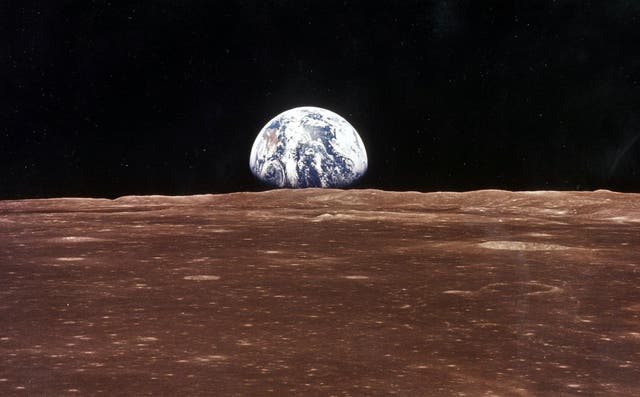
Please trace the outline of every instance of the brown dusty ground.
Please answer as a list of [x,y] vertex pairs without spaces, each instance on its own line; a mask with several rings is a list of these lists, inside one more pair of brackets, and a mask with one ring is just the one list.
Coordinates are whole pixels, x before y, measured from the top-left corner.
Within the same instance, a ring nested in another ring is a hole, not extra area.
[[90,395],[352,396],[369,395],[431,396],[640,396],[640,195],[605,192],[510,192],[428,193],[307,189],[183,197],[126,197],[115,200],[79,199],[0,201],[0,395],[33,396]]

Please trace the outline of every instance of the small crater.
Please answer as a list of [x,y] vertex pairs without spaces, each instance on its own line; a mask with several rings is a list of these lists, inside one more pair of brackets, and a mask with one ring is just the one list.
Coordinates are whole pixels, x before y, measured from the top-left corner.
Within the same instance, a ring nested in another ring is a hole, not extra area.
[[481,288],[477,293],[498,293],[512,295],[526,295],[531,296],[554,293],[558,293],[562,291],[562,288],[536,282],[516,282],[512,283],[495,283],[489,284]]
[[640,312],[640,303],[625,307],[626,310],[637,312]]
[[106,241],[106,239],[98,238],[83,236],[64,236],[66,237],[54,238],[49,240],[55,242],[76,243],[89,242]]
[[554,244],[533,242],[511,241],[486,241],[477,245],[483,248],[498,250],[527,251],[545,251],[566,250],[573,249],[571,247]]
[[225,360],[228,358],[226,356],[220,355],[208,355],[206,356],[202,356],[194,357],[193,361],[196,362],[200,362],[202,363],[214,361],[220,361]]
[[360,275],[350,275],[348,276],[343,276],[343,278],[351,280],[360,280],[369,279],[369,277],[368,276]]
[[204,281],[212,281],[219,280],[221,276],[209,275],[190,275],[184,277],[185,280]]
[[525,234],[528,236],[535,237],[553,237],[553,235],[548,233],[533,232]]

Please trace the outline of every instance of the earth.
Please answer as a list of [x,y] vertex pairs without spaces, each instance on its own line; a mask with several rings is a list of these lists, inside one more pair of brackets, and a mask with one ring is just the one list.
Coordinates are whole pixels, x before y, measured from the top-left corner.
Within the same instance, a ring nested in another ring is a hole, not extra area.
[[250,158],[250,167],[253,174],[260,180],[272,186],[294,188],[319,187],[345,187],[357,181],[367,170],[368,162],[365,147],[355,128],[341,116],[331,111],[316,107],[299,107],[285,111],[268,122],[259,133],[252,147]]

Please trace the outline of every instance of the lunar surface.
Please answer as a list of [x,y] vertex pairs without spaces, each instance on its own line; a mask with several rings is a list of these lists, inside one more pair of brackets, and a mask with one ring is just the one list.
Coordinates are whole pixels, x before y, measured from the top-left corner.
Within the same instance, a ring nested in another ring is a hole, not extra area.
[[299,107],[283,112],[268,122],[259,133],[252,147],[249,163],[252,173],[260,180],[273,186],[298,188],[313,187],[343,187],[354,183],[366,172],[368,161],[364,144],[354,127],[339,115],[328,110],[316,107]]
[[431,396],[640,396],[640,195],[607,192],[530,192],[480,191],[464,193],[387,192],[371,190],[285,189],[258,193],[174,197],[152,196],[109,199],[60,199],[0,201],[0,396],[79,395],[361,396],[366,395]]

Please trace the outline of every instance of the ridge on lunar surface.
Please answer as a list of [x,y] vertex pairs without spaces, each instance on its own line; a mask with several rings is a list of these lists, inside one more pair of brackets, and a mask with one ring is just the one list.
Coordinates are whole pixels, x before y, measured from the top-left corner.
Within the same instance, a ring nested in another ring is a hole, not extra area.
[[375,190],[284,189],[257,193],[187,196],[128,196],[113,200],[70,198],[0,201],[0,395],[272,395],[569,396],[640,396],[640,195],[609,192],[515,192],[491,190],[457,193],[388,192]]

